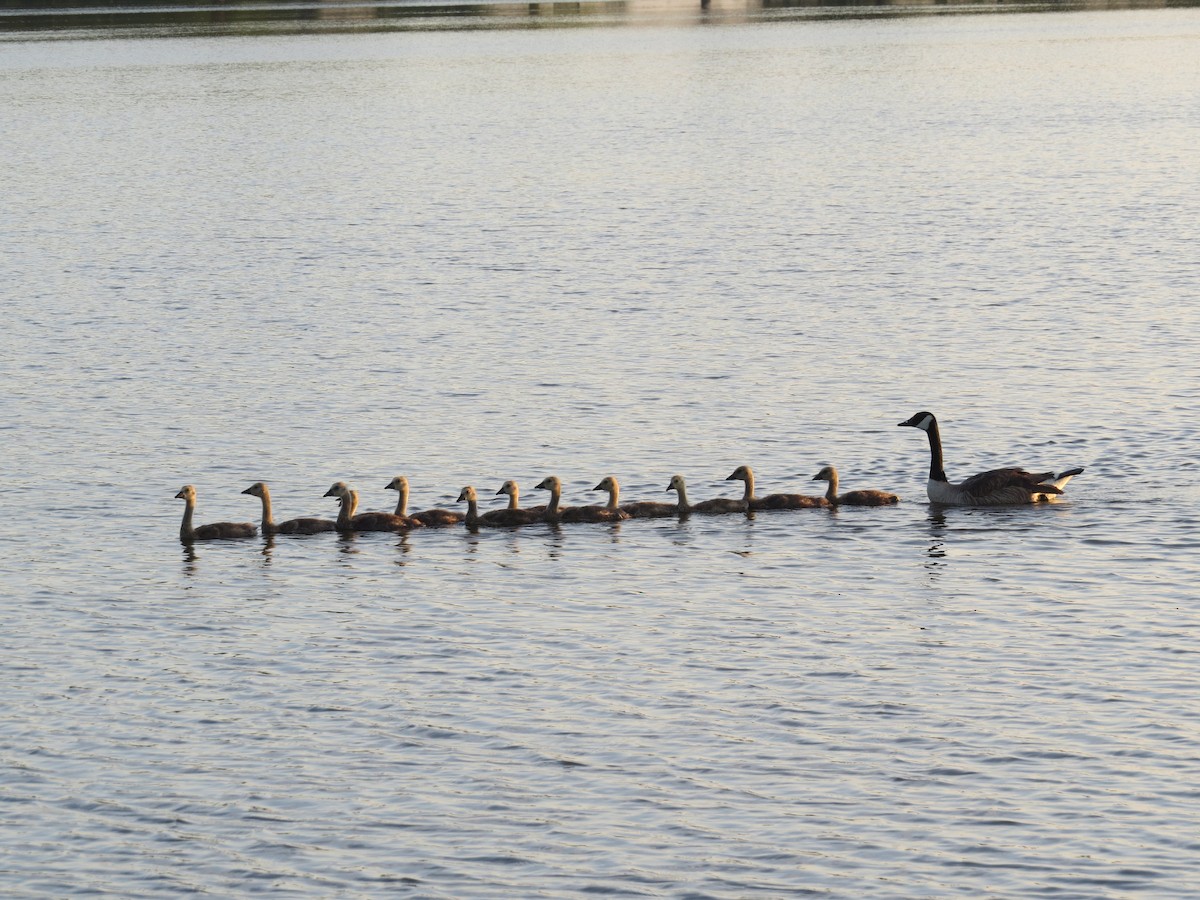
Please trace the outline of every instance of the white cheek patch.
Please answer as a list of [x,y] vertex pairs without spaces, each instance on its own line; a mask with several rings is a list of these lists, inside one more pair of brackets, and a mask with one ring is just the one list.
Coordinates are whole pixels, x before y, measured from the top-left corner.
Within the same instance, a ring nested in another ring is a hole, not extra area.
[[928,431],[933,421],[933,416],[926,415],[917,425],[917,427],[924,431]]

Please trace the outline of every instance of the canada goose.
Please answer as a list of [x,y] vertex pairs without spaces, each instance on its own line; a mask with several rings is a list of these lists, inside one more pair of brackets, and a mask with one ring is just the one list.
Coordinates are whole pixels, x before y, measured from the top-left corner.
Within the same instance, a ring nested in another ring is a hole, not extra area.
[[[461,491],[457,502],[468,502],[468,511],[462,520],[470,529],[480,526],[495,527],[516,526],[534,523],[541,520],[540,515],[527,510],[511,507],[492,511],[479,515],[477,492],[473,486],[466,486]],[[503,488],[496,493],[508,493]]]
[[251,523],[237,523],[223,522],[207,524],[194,528],[192,524],[196,500],[196,488],[192,485],[185,485],[174,497],[185,500],[185,507],[180,532],[181,543],[189,544],[195,541],[254,537],[257,533],[257,527]]
[[337,524],[331,520],[310,517],[293,519],[277,524],[273,520],[271,500],[268,486],[262,482],[256,482],[241,493],[261,498],[262,508],[262,519],[261,530],[263,535],[281,534],[286,535],[308,535],[333,531]]
[[744,501],[727,498],[714,498],[692,505],[688,501],[685,482],[682,475],[676,474],[670,480],[667,491],[675,490],[678,496],[677,513],[681,516],[686,516],[694,513],[709,515],[733,513],[744,513],[746,509]]
[[609,494],[609,501],[607,505],[610,508],[618,508],[631,518],[643,518],[675,516],[678,512],[678,504],[650,501],[641,501],[629,504],[619,504],[619,484],[615,476],[607,476],[592,490],[607,490]]
[[845,505],[860,506],[880,506],[898,503],[899,499],[897,495],[877,490],[857,490],[838,495],[838,472],[834,466],[826,465],[811,480],[816,481],[826,480],[829,486],[824,497],[831,506]]
[[[411,514],[411,518],[415,519],[427,527],[444,527],[460,523],[465,519],[463,514],[443,509],[430,509]],[[407,509],[409,486],[407,478],[403,475],[394,477],[385,489],[397,490],[399,494],[395,515],[402,517],[408,517]]]
[[[608,476],[591,490],[607,490],[609,494],[609,502],[606,506],[590,505],[562,510],[560,514],[560,520],[564,522],[608,522],[621,521],[631,517],[618,506],[619,487],[614,477]],[[562,491],[560,482],[558,490]]]
[[754,496],[755,485],[753,472],[749,466],[741,465],[729,475],[726,480],[742,480],[745,484],[745,491],[742,501],[750,511],[812,508],[829,505],[825,498],[796,494],[777,493],[759,497]]
[[404,517],[382,512],[369,512],[358,514],[354,511],[357,507],[357,492],[351,490],[345,483],[340,481],[333,484],[324,496],[337,498],[342,503],[336,524],[337,531],[354,531],[391,532],[404,531],[416,527],[421,527],[421,523],[409,517]]
[[970,477],[955,485],[948,481],[943,466],[943,452],[937,420],[932,413],[922,410],[897,426],[918,428],[926,432],[930,444],[931,458],[927,489],[930,501],[940,504],[958,506],[980,506],[1021,504],[1048,500],[1052,496],[1064,493],[1064,487],[1073,476],[1082,472],[1083,468],[1075,468],[1056,474],[1052,472],[1032,473],[1016,468],[1005,468],[987,471]]

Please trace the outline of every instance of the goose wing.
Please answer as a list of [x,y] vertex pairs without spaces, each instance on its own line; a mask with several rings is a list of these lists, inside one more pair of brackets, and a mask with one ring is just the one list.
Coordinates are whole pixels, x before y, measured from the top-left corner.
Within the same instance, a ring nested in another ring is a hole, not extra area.
[[1002,468],[977,474],[966,479],[957,487],[971,497],[986,497],[1014,489],[1035,493],[1058,494],[1064,493],[1061,488],[1051,483],[1043,483],[1054,478],[1054,472],[1033,473],[1017,468]]

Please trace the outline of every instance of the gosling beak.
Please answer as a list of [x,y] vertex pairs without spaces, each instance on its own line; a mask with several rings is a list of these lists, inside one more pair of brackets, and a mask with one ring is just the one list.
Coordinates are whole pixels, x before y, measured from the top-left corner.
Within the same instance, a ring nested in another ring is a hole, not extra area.
[[339,495],[332,488],[326,492],[323,496],[326,497],[336,497]]
[[810,480],[821,480],[821,476],[819,472],[818,474],[813,476]]
[[594,491],[604,490],[605,489],[603,485],[604,484],[597,484],[596,486],[589,490]]
[[738,476],[736,471],[729,476],[727,476],[725,480],[738,480]]
[[502,486],[502,488],[496,491],[495,494],[498,495],[505,494],[506,492],[504,488]]
[[176,499],[185,499],[186,495],[185,491],[181,490],[175,496]]
[[245,494],[251,494],[253,489],[254,488],[247,488],[240,493]]

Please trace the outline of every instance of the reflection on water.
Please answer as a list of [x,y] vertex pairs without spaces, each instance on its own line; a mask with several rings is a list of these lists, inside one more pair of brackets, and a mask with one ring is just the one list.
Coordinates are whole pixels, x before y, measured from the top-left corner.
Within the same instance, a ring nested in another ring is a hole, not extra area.
[[940,0],[599,0],[571,3],[485,2],[424,2],[417,0],[363,4],[343,2],[236,2],[213,5],[190,3],[128,3],[106,6],[87,6],[66,1],[26,3],[18,1],[0,9],[0,40],[29,39],[29,32],[38,32],[43,37],[80,38],[89,31],[184,35],[235,33],[270,33],[564,27],[588,24],[675,24],[800,19],[836,19],[925,14],[959,14],[1189,6],[1200,4],[1200,0],[1039,0],[1035,2],[1001,3],[994,0],[963,0],[951,4]]

